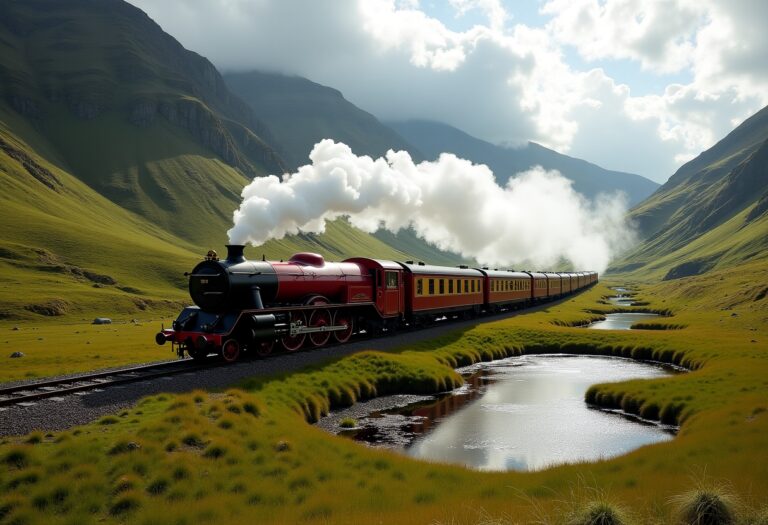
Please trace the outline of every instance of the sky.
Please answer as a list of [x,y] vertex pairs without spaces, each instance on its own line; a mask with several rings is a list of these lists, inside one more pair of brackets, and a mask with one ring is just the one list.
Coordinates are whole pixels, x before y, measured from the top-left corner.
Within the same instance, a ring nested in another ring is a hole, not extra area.
[[188,48],[209,58],[221,71],[263,70],[302,76],[340,90],[350,101],[384,121],[419,118],[444,122],[482,139],[512,147],[530,140],[610,169],[640,174],[663,183],[680,165],[711,146],[749,116],[768,104],[768,33],[763,26],[768,17],[768,0],[207,0],[130,0]]

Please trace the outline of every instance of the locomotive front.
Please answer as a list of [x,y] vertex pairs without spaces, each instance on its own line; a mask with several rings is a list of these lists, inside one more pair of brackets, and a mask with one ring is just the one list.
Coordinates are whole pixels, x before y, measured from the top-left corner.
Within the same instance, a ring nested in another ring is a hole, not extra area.
[[227,245],[228,252],[226,260],[219,260],[214,252],[196,266],[189,275],[189,293],[194,303],[203,311],[220,313],[227,310],[244,309],[262,309],[265,303],[271,303],[277,294],[278,282],[276,272],[270,263],[262,261],[249,261],[245,259],[242,245]]
[[[191,273],[186,274],[189,278],[189,294],[195,305],[184,308],[170,329],[163,329],[156,335],[156,342],[161,345],[169,341],[178,345],[178,352],[181,357],[185,351],[194,358],[204,357],[211,351],[220,351],[226,361],[235,361],[239,355],[241,342],[272,337],[281,324],[274,314],[259,314],[265,303],[273,301],[278,289],[277,275],[272,265],[264,261],[249,261],[245,259],[243,245],[227,245],[227,259],[220,260],[214,251],[210,251],[203,262],[198,263]],[[251,312],[246,322],[240,322],[244,311]]]

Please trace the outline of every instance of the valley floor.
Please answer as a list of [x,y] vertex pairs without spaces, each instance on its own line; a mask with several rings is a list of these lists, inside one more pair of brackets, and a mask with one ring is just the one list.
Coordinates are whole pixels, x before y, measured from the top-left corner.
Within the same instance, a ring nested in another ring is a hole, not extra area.
[[[604,297],[612,293],[605,282],[572,298],[506,319],[457,330],[432,340],[413,343],[392,352],[365,351],[283,376],[253,378],[228,391],[152,395],[133,407],[73,430],[8,438],[0,446],[0,523],[73,522],[190,523],[582,523],[597,508],[623,515],[623,523],[672,523],[696,497],[692,489],[716,496],[741,523],[765,523],[768,500],[768,303],[764,289],[768,278],[768,265],[754,262],[731,271],[655,284],[637,284],[635,298],[647,308],[672,314],[641,330],[619,332],[583,330],[575,325],[615,309]],[[677,438],[607,461],[562,466],[531,473],[483,473],[452,466],[419,462],[334,437],[308,424],[335,407],[348,405],[359,399],[393,393],[431,393],[456,387],[461,381],[454,367],[521,353],[546,352],[613,355],[670,362],[690,368],[691,372],[672,377],[593,386],[586,396],[590,402],[682,425]],[[143,331],[144,326],[113,329]]]

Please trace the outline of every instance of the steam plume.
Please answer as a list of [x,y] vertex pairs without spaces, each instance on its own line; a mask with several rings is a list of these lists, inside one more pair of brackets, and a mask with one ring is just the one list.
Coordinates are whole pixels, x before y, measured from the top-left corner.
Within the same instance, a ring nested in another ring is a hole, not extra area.
[[243,201],[234,214],[234,227],[228,231],[230,243],[260,245],[266,241],[301,232],[323,233],[327,221],[347,215],[352,225],[371,233],[382,227],[394,231],[412,226],[419,236],[445,250],[455,252],[489,265],[547,269],[564,259],[570,261],[575,269],[604,271],[616,251],[626,248],[633,240],[632,231],[625,222],[626,202],[623,195],[600,195],[593,204],[572,189],[571,182],[556,171],[546,171],[538,167],[517,175],[504,187],[497,185],[489,168],[445,153],[435,162],[414,163],[408,153],[389,151],[384,158],[373,159],[367,156],[356,156],[347,145],[326,139],[315,145],[310,155],[311,164],[300,167],[296,173],[255,178],[242,192]]

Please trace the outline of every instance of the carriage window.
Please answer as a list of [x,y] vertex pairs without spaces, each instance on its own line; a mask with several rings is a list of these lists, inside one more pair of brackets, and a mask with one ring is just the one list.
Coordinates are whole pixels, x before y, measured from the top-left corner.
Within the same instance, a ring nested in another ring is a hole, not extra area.
[[423,279],[417,279],[416,282],[416,295],[420,295],[419,296],[423,295]]
[[469,281],[465,279],[464,282],[464,293],[469,293]]
[[392,271],[386,271],[386,289],[397,289],[399,285],[398,272]]
[[454,284],[452,279],[449,279],[448,282],[448,292],[449,294],[453,294],[453,288],[454,288],[453,284]]
[[456,279],[456,291],[459,295],[461,292],[461,281],[460,279]]
[[430,295],[434,295],[435,291],[435,284],[434,279],[429,279],[428,288],[428,294]]
[[445,281],[444,279],[440,279],[439,282],[439,294],[441,295],[445,294]]

